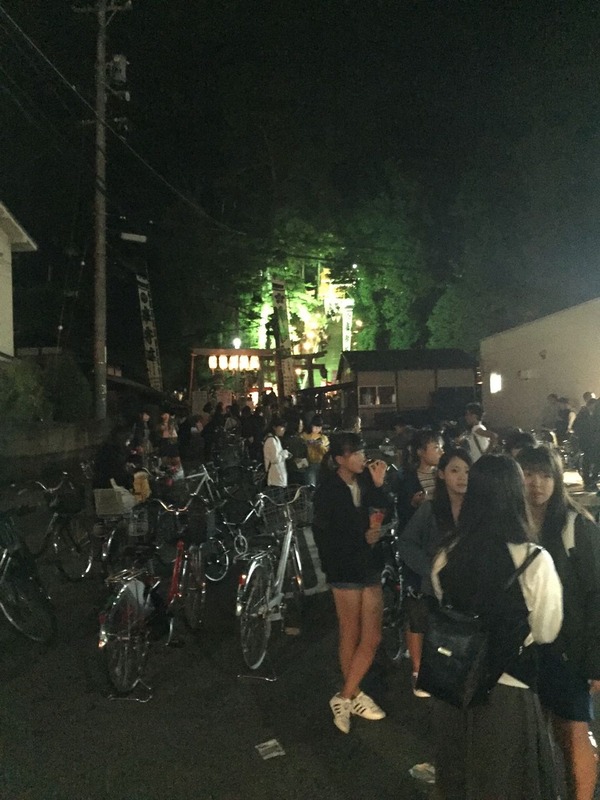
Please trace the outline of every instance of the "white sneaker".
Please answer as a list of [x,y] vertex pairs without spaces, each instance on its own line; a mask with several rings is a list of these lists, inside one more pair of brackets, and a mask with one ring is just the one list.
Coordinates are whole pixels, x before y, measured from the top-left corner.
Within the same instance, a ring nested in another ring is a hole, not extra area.
[[382,719],[386,716],[386,712],[381,709],[370,696],[361,691],[352,701],[351,713],[369,720],[378,720]]
[[418,673],[414,672],[416,673],[412,673],[412,681],[413,693],[416,697],[421,698],[429,698],[432,696],[425,691],[416,687],[416,683],[418,675]]
[[342,732],[347,734],[350,730],[350,722],[352,703],[353,701],[349,698],[344,698],[337,694],[330,699],[329,704],[333,714],[333,721],[337,728]]
[[436,777],[435,768],[432,764],[425,762],[426,763],[415,764],[409,771],[410,776],[431,785],[435,784]]

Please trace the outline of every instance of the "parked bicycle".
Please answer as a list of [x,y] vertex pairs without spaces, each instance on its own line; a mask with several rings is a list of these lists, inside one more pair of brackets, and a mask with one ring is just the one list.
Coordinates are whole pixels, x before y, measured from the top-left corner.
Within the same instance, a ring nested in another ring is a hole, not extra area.
[[394,666],[399,666],[406,653],[406,644],[404,630],[404,585],[402,569],[402,563],[399,557],[397,544],[398,532],[396,525],[394,520],[383,526],[380,541],[384,559],[384,565],[381,576],[381,581],[383,596],[382,648]]
[[68,473],[63,472],[61,481],[54,487],[47,487],[40,481],[34,481],[41,489],[52,515],[40,544],[34,548],[30,545],[29,550],[36,559],[51,547],[56,565],[63,576],[71,581],[81,580],[90,570],[93,559],[93,516],[85,508],[84,488],[75,486],[69,478]]
[[[137,546],[132,566],[106,578],[107,584],[113,591],[99,617],[100,628],[98,644],[110,684],[118,694],[125,695],[132,691],[142,680],[152,629],[163,620],[167,621],[168,631],[167,645],[174,643],[175,618],[182,617],[191,630],[196,631],[201,627],[204,612],[206,589],[201,538],[189,523],[189,508],[172,508],[159,500],[153,500],[158,507],[156,544]],[[175,554],[169,574],[163,578],[157,575],[161,568],[154,558],[162,543],[171,543],[175,539]],[[161,584],[167,586],[166,600],[160,592]]]
[[280,621],[285,622],[287,617],[296,623],[300,614],[304,590],[302,564],[295,530],[304,526],[311,519],[312,492],[310,487],[299,487],[287,502],[277,503],[267,495],[260,495],[267,529],[263,548],[247,552],[248,566],[240,576],[236,606],[236,612],[239,622],[242,656],[249,669],[256,670],[261,666],[266,656],[273,622]]
[[48,643],[56,633],[57,625],[55,612],[51,602],[39,579],[34,559],[19,534],[14,518],[30,510],[24,507],[10,509],[0,513],[0,608],[11,625],[28,638],[37,642]]

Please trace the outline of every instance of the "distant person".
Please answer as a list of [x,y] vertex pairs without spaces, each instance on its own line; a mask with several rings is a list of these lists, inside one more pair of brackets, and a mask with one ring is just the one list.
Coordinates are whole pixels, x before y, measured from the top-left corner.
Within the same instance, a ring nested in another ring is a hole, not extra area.
[[577,414],[572,426],[574,434],[577,438],[578,448],[582,455],[581,462],[581,471],[585,489],[595,490],[598,471],[596,463],[596,435],[593,415],[597,401],[594,393],[587,392],[583,394],[584,404]]
[[576,418],[576,414],[572,408],[570,400],[566,397],[559,397],[558,402],[558,408],[556,428],[556,435],[559,442],[560,442],[568,438],[573,432],[573,425]]
[[291,485],[307,485],[309,482],[308,473],[309,465],[307,444],[302,436],[303,428],[303,422],[301,416],[297,413],[289,413],[287,429],[282,441],[283,447],[291,453],[291,458],[288,459],[286,463],[288,474],[288,480]]
[[342,416],[341,431],[350,432],[358,434],[362,431],[362,421],[360,416],[354,411],[350,409],[346,409]]
[[160,414],[160,421],[157,427],[158,445],[158,452],[163,464],[171,467],[175,470],[181,470],[181,462],[178,441],[178,430],[174,418],[169,409],[164,408]]
[[531,431],[525,431],[520,428],[516,428],[509,431],[504,442],[504,451],[513,458],[516,458],[521,450],[526,447],[534,446],[538,443],[535,436]]
[[393,421],[393,432],[390,438],[390,444],[393,448],[395,454],[393,460],[394,465],[401,471],[405,467],[409,457],[408,451],[411,440],[415,433],[415,429],[409,425],[406,419],[401,416],[396,416]]
[[440,434],[436,431],[426,428],[415,431],[409,449],[409,458],[401,480],[398,485],[397,505],[398,525],[400,532],[415,512],[426,500],[431,499],[435,485],[435,479],[438,466],[443,450],[443,446]]
[[114,428],[107,439],[100,447],[94,460],[93,488],[98,489],[112,488],[111,479],[115,481],[117,485],[130,489],[133,487],[133,469],[128,467],[130,450],[130,430],[122,425]]
[[150,426],[151,415],[147,409],[143,409],[139,414],[138,418],[134,424],[131,434],[130,444],[130,448],[132,455],[131,461],[141,467],[147,468],[149,464],[150,456],[153,450],[151,424]]
[[459,443],[467,449],[474,464],[497,440],[497,434],[491,431],[487,430],[482,421],[483,413],[481,403],[473,402],[467,404],[465,408],[465,420],[467,427],[467,432],[461,438]]
[[286,464],[287,459],[291,457],[291,453],[283,447],[282,440],[286,430],[287,424],[285,419],[274,415],[263,443],[263,452],[267,486],[276,490],[272,495],[278,502],[282,502],[286,499],[283,490],[288,486],[288,478]]
[[555,431],[557,426],[558,412],[558,404],[559,400],[558,395],[554,393],[550,393],[547,397],[541,415],[541,428],[551,431]]
[[321,416],[315,415],[312,419],[307,428],[301,435],[307,446],[308,460],[309,464],[306,476],[309,483],[313,485],[317,485],[321,464],[325,455],[329,449],[329,439],[323,432],[323,420]]

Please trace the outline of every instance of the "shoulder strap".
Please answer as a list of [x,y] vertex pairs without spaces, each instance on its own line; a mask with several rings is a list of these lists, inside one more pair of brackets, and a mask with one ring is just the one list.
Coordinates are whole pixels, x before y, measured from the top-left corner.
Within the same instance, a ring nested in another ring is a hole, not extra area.
[[510,587],[535,559],[541,553],[543,548],[536,545],[534,545],[532,549],[519,567],[514,571],[505,584],[503,588],[506,592]]

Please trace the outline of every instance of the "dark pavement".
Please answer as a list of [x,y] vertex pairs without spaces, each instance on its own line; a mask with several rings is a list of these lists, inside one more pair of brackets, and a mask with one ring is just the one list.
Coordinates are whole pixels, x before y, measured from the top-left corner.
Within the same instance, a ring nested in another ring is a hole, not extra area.
[[[195,635],[182,630],[185,646],[166,649],[163,640],[152,643],[146,676],[154,695],[148,703],[108,698],[97,658],[97,613],[107,593],[97,570],[81,584],[63,583],[52,564],[42,561],[39,570],[55,601],[59,624],[58,640],[50,647],[39,646],[18,635],[0,616],[0,800],[318,800],[423,800],[428,788],[407,775],[411,765],[431,759],[430,701],[414,698],[409,688],[409,667],[406,661],[399,670],[377,666],[373,682],[365,686],[388,711],[388,718],[374,723],[355,718],[350,735],[343,735],[333,726],[327,701],[338,688],[335,620],[330,594],[322,591],[314,570],[307,568],[307,596],[301,636],[273,634],[270,660],[260,675],[277,679],[269,682],[246,674],[242,664],[234,614],[235,573],[225,584],[209,585],[206,628]],[[254,747],[272,739],[277,739],[286,754],[263,762]],[[48,515],[43,513],[25,518],[31,537],[37,537]]]

